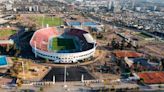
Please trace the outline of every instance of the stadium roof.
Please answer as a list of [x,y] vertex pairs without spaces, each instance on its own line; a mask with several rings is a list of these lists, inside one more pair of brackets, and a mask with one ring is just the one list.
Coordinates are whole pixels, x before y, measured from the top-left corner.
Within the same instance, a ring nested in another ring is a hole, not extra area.
[[44,28],[36,31],[34,34],[34,37],[33,35],[31,42],[29,43],[33,46],[35,46],[35,42],[36,44],[36,48],[46,51],[49,49],[47,49],[48,43],[48,41],[50,37],[57,36],[58,34],[58,32],[56,28],[54,27],[47,27],[49,28]]
[[84,36],[88,43],[94,43],[95,42],[92,36],[88,33],[87,34],[83,34],[83,36]]
[[44,28],[37,31],[37,33],[38,31],[40,35],[43,35],[48,36],[53,35],[51,34],[57,35],[58,33],[57,29],[54,27],[47,27],[49,28]]

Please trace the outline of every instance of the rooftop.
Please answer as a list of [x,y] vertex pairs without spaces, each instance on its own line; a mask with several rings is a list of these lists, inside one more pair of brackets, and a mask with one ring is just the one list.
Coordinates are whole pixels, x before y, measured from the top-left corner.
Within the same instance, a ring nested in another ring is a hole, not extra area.
[[56,27],[47,27],[49,28],[44,28],[36,31],[34,34],[34,35],[31,40],[30,43],[32,46],[35,46],[36,43],[36,48],[40,49],[41,50],[47,51],[47,47],[49,38],[55,36],[57,36],[59,34]]
[[113,54],[118,58],[122,58],[127,57],[132,58],[139,57],[143,56],[143,54],[132,51],[114,51]]
[[0,79],[0,85],[4,85],[12,83],[12,80],[14,79],[8,78],[3,77],[1,78]]
[[138,76],[144,80],[144,83],[149,84],[159,84],[164,83],[164,79],[163,75],[164,77],[164,72],[146,72],[142,73],[138,73]]
[[6,56],[0,56],[0,67],[6,67],[8,64]]

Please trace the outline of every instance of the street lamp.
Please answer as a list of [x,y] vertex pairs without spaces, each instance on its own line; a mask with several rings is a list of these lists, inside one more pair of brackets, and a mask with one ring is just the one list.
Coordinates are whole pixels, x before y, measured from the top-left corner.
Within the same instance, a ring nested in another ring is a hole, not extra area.
[[53,75],[53,84],[55,84],[55,75]]
[[64,68],[64,88],[67,88],[66,81],[66,72],[67,74],[66,69],[66,65]]
[[22,60],[22,64],[23,72],[23,78],[25,81],[25,71],[24,62]]
[[37,57],[36,48],[36,41],[34,42],[35,48],[35,59]]

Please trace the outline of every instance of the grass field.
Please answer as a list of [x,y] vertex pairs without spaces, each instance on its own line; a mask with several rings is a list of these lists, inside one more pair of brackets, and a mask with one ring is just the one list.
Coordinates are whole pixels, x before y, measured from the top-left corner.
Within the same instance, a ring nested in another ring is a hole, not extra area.
[[0,30],[0,38],[3,37],[8,37],[16,33],[16,31],[14,30]]
[[58,50],[56,51],[63,50],[70,50],[75,49],[75,45],[73,39],[59,38],[54,38],[52,42],[52,50]]
[[139,33],[138,35],[144,38],[152,38],[152,37],[148,35],[143,33]]
[[50,26],[58,26],[63,25],[63,20],[61,18],[55,17],[49,17],[47,16],[43,18],[44,17],[38,16],[39,17],[35,17],[36,22],[40,25],[42,26],[42,22],[45,27],[48,23],[49,25]]

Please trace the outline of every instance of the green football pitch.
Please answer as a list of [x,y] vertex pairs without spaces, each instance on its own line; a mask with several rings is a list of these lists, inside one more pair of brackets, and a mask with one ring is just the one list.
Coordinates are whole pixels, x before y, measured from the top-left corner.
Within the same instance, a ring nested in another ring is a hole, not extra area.
[[46,26],[48,24],[50,26],[58,26],[63,25],[63,20],[61,18],[57,17],[51,17],[45,16],[47,17],[43,17],[37,16],[39,17],[35,17],[36,22],[40,25],[42,25]]
[[0,30],[0,37],[3,37],[10,36],[16,33],[16,31],[14,30]]
[[52,50],[57,50],[55,51],[64,50],[71,50],[75,49],[74,39],[73,41],[73,39],[63,38],[53,38],[52,43]]

